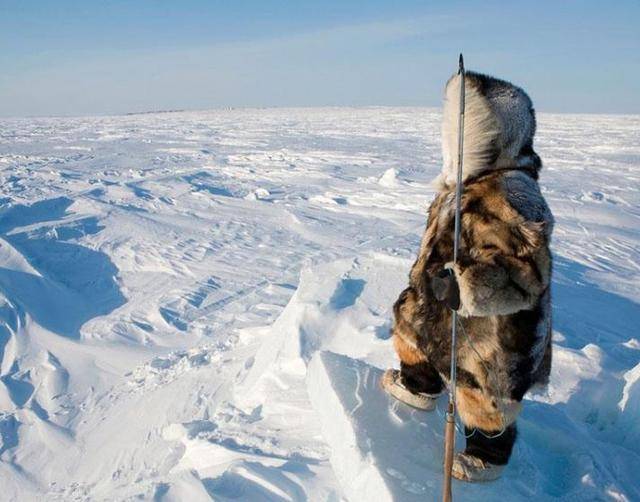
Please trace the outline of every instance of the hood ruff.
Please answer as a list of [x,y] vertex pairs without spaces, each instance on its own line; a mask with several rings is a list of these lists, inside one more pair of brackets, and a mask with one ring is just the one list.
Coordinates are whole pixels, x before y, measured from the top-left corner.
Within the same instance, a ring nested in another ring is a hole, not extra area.
[[[535,112],[529,96],[520,88],[508,82],[474,72],[465,72],[465,112],[463,166],[463,181],[493,170],[509,168],[516,169],[524,169],[537,172],[541,166],[540,160],[533,148],[533,139],[536,128]],[[459,99],[461,76],[456,74],[448,80],[445,89],[442,130],[443,170],[434,182],[439,189],[455,186],[457,177]]]

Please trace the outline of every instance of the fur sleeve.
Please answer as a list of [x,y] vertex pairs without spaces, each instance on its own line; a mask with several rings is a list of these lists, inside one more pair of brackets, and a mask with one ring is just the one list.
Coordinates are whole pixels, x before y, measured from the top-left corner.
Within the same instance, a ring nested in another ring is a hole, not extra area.
[[460,289],[461,308],[459,312],[463,316],[483,316],[508,315],[519,311],[533,308],[549,283],[542,278],[537,265],[528,260],[524,260],[513,257],[505,257],[490,263],[477,262],[465,267],[458,265],[454,268]]
[[461,308],[460,313],[464,316],[482,316],[505,315],[533,308],[549,285],[551,270],[551,257],[549,249],[549,241],[553,219],[534,181],[530,181],[517,174],[505,177],[500,197],[494,197],[491,209],[480,217],[470,214],[466,221],[468,239],[466,243],[469,251],[466,257],[454,268],[460,289]]

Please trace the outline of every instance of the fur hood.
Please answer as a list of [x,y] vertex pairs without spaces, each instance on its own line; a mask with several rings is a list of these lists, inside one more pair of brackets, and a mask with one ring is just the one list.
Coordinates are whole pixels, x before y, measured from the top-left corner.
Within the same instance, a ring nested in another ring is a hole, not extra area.
[[[528,169],[536,178],[541,165],[540,159],[533,149],[533,139],[536,128],[535,112],[529,96],[520,88],[508,82],[478,73],[468,71],[465,75],[465,101],[463,181],[491,170],[510,168]],[[450,78],[445,87],[442,132],[443,168],[435,183],[441,187],[455,186],[457,175],[459,99],[461,77],[457,74]]]

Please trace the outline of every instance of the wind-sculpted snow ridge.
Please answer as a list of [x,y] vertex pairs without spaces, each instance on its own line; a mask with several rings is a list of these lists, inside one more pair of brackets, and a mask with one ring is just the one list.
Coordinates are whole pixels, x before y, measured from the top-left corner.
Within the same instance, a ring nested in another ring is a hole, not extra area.
[[[440,161],[440,112],[423,108],[249,110],[168,113],[96,118],[0,120],[0,483],[3,500],[431,500],[440,497],[444,397],[437,412],[422,413],[390,401],[377,386],[382,369],[396,364],[389,338],[391,306],[403,287],[418,246]],[[640,458],[640,189],[640,116],[540,115],[537,148],[545,163],[540,183],[556,217],[554,299],[554,367],[548,391],[526,396],[514,457],[500,482],[484,485],[453,484],[457,500],[639,500],[640,486],[636,473]]]

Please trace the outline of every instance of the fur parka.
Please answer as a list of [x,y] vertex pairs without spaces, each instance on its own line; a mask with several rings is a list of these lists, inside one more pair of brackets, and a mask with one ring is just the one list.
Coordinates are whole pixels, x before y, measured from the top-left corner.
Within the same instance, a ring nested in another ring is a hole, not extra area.
[[[459,323],[457,353],[458,375],[457,408],[464,425],[495,432],[514,422],[523,396],[534,384],[546,384],[551,366],[551,330],[550,285],[552,264],[549,246],[553,224],[553,218],[537,183],[541,163],[532,146],[536,126],[534,110],[528,96],[513,84],[469,71],[466,76],[466,92],[461,237],[457,264],[453,267],[460,291]],[[452,267],[455,200],[458,101],[460,78],[455,75],[446,86],[443,125],[443,170],[437,182],[439,190],[429,209],[428,219],[417,259],[410,272],[409,287],[403,291],[394,306],[393,342],[402,363],[409,366],[428,363],[446,383],[450,371],[451,312],[443,302],[437,301],[431,288],[431,278],[447,267]]]

